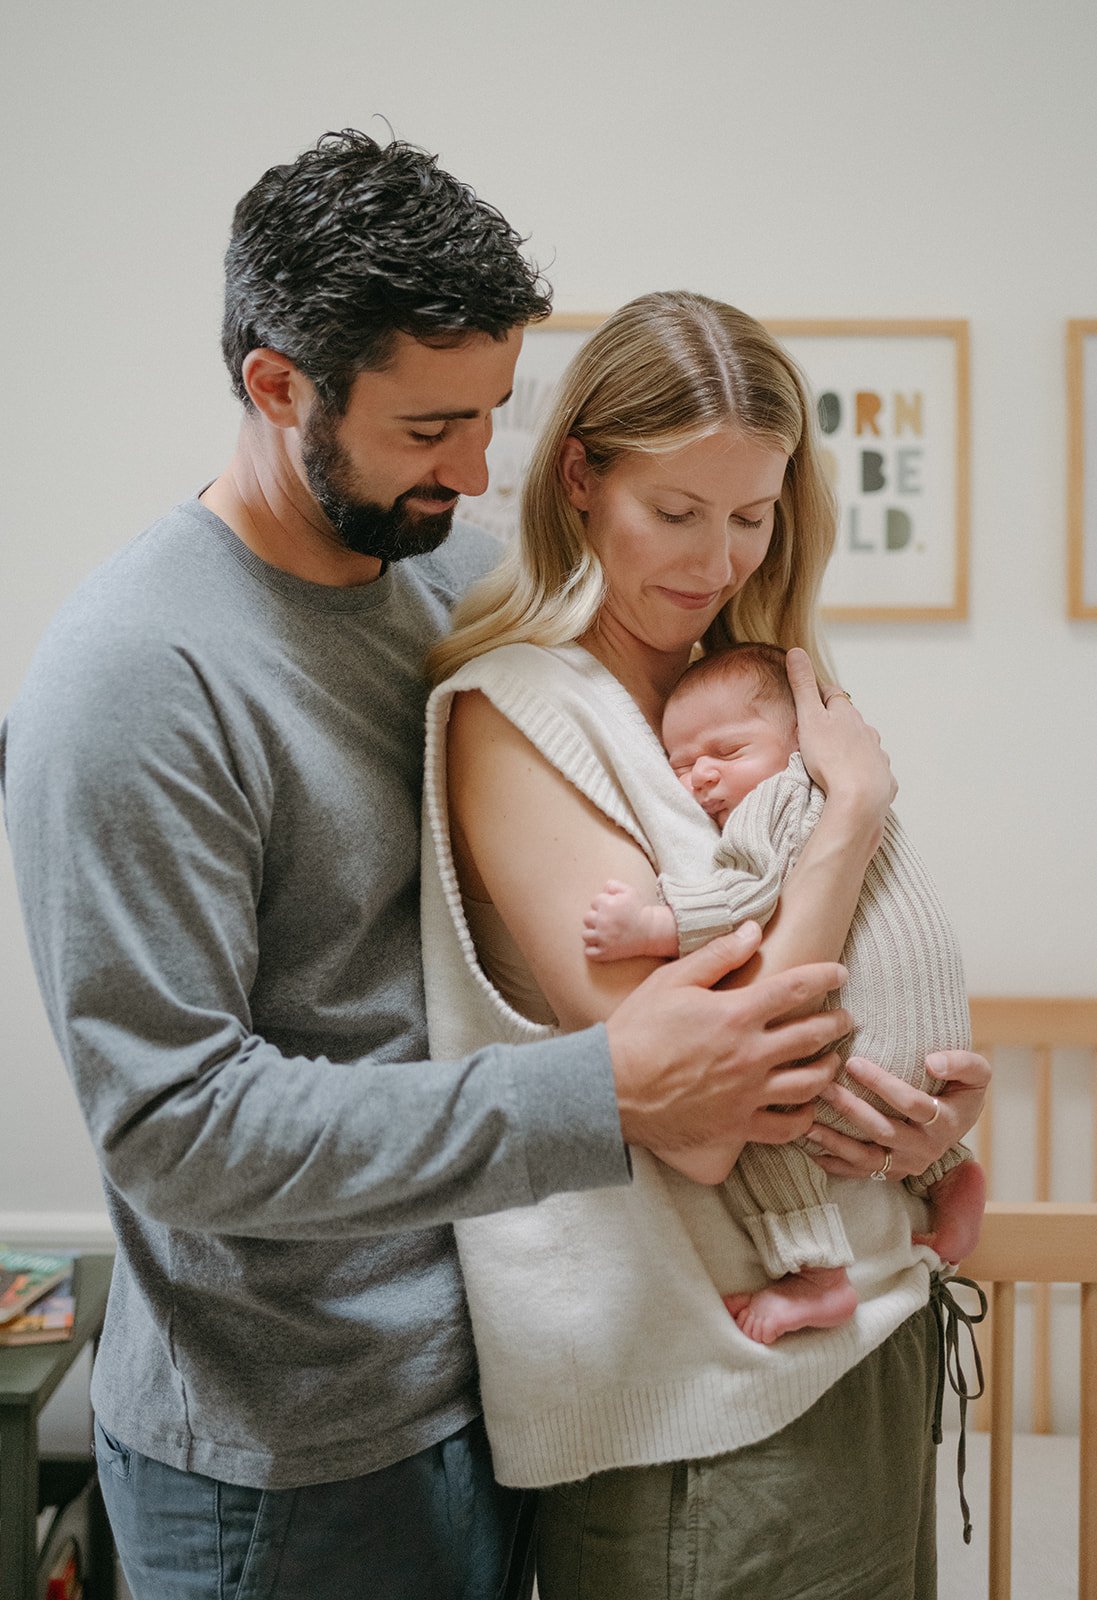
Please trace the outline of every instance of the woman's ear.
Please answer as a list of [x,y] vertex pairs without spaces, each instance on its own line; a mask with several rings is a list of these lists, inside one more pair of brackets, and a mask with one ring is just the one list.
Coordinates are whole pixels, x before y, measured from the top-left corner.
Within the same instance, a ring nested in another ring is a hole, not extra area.
[[590,489],[592,475],[584,446],[578,438],[569,434],[561,447],[558,460],[558,470],[570,503],[576,510],[585,511],[589,509]]
[[248,352],[242,366],[242,378],[254,406],[274,426],[285,429],[303,426],[316,393],[311,384],[290,359],[270,348],[257,348]]

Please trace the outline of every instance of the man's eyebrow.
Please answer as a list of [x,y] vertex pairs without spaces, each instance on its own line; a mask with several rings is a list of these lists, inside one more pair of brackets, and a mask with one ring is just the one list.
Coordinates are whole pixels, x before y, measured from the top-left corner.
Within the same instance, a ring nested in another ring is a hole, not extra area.
[[[462,420],[474,420],[483,414],[475,409],[460,409],[458,410],[437,410],[424,413],[398,415],[397,421],[420,422]],[[505,405],[511,398],[514,391],[510,390],[491,409],[498,409]]]

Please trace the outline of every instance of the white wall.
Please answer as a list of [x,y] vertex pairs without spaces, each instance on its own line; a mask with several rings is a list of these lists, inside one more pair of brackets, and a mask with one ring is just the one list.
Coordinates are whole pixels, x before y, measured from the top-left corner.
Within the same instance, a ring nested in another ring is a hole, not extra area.
[[[192,0],[184,7],[151,0],[58,1],[9,11],[0,91],[5,241],[0,707],[12,699],[42,627],[64,594],[107,553],[218,470],[234,438],[235,412],[217,354],[221,259],[233,202],[269,163],[290,158],[325,129],[387,117],[398,135],[429,147],[529,234],[564,310],[602,310],[651,287],[694,286],[765,316],[965,316],[971,319],[973,367],[973,548],[971,621],[959,625],[844,625],[831,636],[846,683],[884,731],[902,787],[900,808],[947,893],[964,941],[972,987],[983,991],[1087,993],[1097,979],[1096,625],[1064,621],[1064,319],[1097,314],[1097,147],[1090,76],[1097,49],[1097,9],[1087,0],[1032,7],[992,0],[686,0],[570,1],[535,8],[517,0],[410,0],[388,6],[353,0]],[[16,1212],[58,1212],[70,1233],[101,1205],[93,1162],[39,1005],[20,932],[9,859],[0,851],[0,973],[4,1000],[0,1142],[0,1237]]]

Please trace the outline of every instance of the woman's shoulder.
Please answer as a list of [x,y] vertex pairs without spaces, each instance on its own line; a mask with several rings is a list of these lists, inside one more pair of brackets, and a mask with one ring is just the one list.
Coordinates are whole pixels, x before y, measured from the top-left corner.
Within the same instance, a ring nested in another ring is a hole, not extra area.
[[438,687],[453,693],[503,682],[521,682],[534,686],[591,680],[598,663],[577,643],[551,647],[521,642],[500,645],[466,662]]

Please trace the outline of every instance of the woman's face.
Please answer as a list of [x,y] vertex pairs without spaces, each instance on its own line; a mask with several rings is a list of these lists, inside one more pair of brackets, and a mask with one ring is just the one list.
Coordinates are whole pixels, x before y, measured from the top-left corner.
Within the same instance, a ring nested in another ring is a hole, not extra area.
[[590,471],[581,442],[569,437],[561,454],[561,470],[571,503],[584,515],[587,535],[602,564],[608,586],[600,625],[609,624],[664,653],[688,650],[762,562],[768,548],[788,459],[784,451],[727,428],[680,448],[659,454],[632,453],[622,456],[601,476]]

